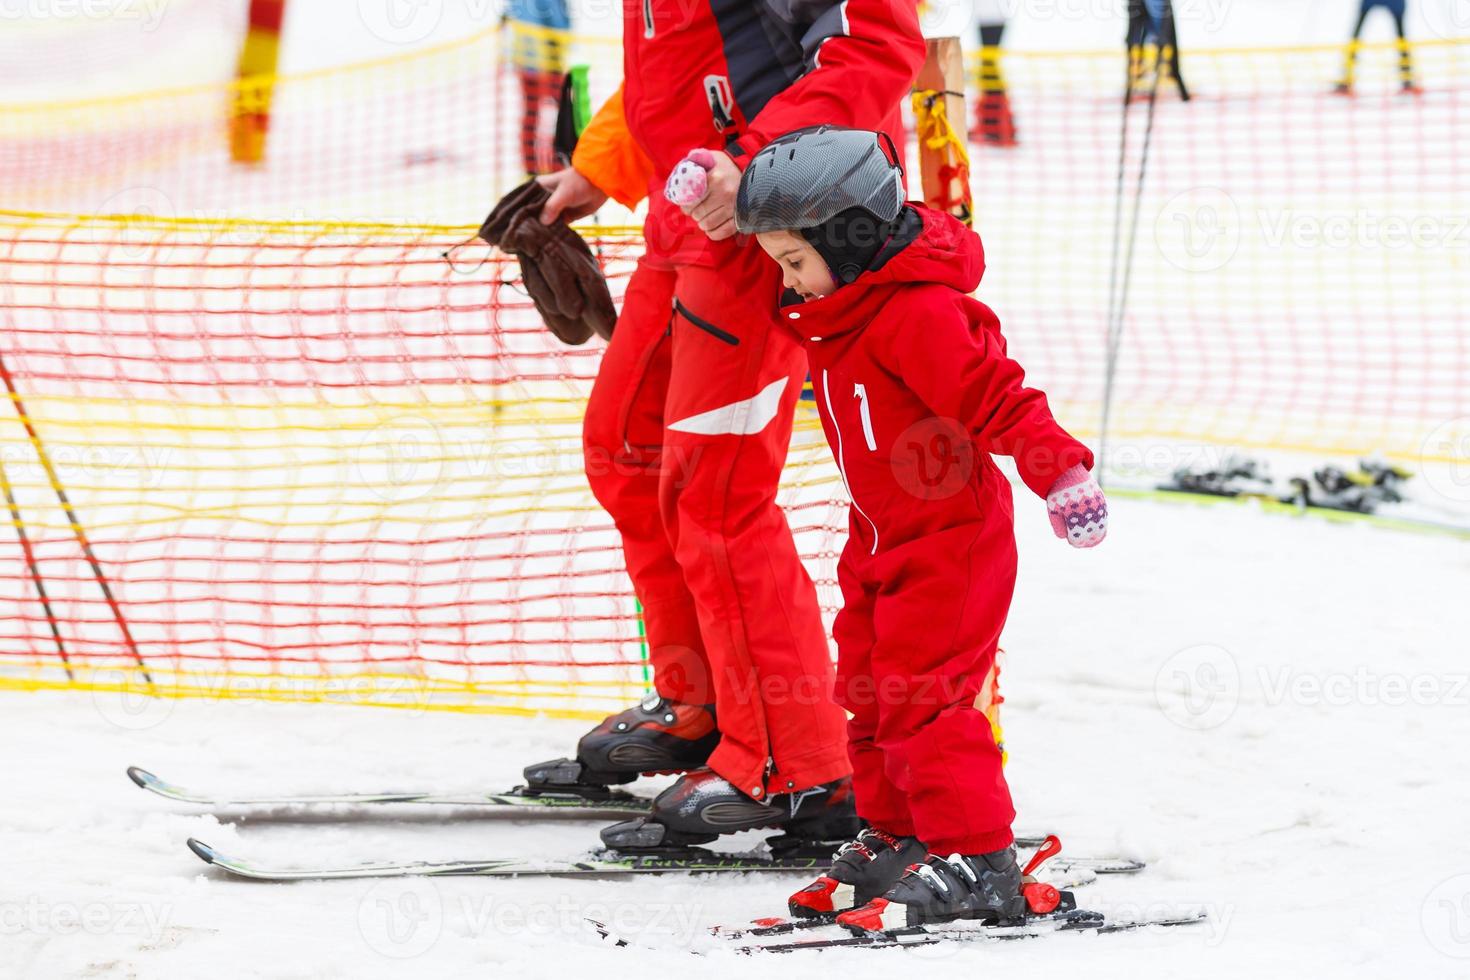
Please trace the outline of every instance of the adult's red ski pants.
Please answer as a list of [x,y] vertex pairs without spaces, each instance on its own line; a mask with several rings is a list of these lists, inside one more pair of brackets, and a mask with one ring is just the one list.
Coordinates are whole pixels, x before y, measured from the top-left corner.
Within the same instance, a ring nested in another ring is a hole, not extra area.
[[721,739],[709,765],[736,787],[758,798],[807,788],[848,774],[844,713],[832,700],[833,669],[813,585],[801,562],[776,494],[807,363],[800,346],[775,323],[780,272],[753,244],[723,249],[718,266],[661,267],[644,261],[634,273],[589,401],[584,426],[584,455],[590,486],[620,531],[628,569],[643,609],[655,686],[662,696],[686,702],[715,704]]

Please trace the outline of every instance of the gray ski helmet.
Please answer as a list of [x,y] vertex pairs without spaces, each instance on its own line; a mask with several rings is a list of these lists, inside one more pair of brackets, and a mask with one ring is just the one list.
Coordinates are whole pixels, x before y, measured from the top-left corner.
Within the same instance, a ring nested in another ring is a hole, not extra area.
[[880,222],[890,222],[898,215],[905,201],[903,173],[893,141],[884,133],[828,125],[791,131],[767,144],[749,162],[739,184],[735,206],[737,231],[744,234],[815,228],[854,206],[867,212]]

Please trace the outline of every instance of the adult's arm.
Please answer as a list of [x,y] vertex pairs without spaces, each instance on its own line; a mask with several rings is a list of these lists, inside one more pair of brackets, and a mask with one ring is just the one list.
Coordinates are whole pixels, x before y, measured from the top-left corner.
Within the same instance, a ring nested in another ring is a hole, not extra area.
[[653,171],[653,164],[633,139],[629,131],[624,112],[622,85],[598,111],[581,134],[572,157],[572,166],[599,189],[618,202],[631,209],[646,197]]
[[[762,146],[791,130],[824,123],[870,129],[880,128],[907,96],[925,57],[926,45],[920,31],[914,0],[850,0],[831,5],[817,18],[802,41],[808,69],[798,80],[770,99],[727,151],[742,168]],[[812,0],[770,0],[794,20]]]

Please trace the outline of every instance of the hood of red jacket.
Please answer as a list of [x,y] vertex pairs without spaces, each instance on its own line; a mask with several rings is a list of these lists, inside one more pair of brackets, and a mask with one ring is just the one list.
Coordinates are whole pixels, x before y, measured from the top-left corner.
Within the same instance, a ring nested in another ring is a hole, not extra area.
[[789,327],[808,341],[831,339],[864,328],[902,286],[929,283],[945,285],[970,295],[978,288],[985,269],[983,247],[979,236],[952,215],[912,202],[906,206],[916,213],[923,226],[916,237],[878,269],[866,271],[852,282],[821,298],[803,302],[790,291],[785,295],[795,301],[782,303],[781,315]]

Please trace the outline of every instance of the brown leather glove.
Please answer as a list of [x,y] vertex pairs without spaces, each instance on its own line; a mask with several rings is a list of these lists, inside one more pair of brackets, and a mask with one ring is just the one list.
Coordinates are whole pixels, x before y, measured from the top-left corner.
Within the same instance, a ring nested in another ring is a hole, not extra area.
[[584,344],[594,333],[606,340],[611,338],[617,315],[603,274],[584,239],[564,223],[543,224],[538,217],[550,194],[533,179],[512,190],[498,203],[482,225],[478,236],[485,242],[517,257],[526,289],[551,332],[563,342],[572,346]]

